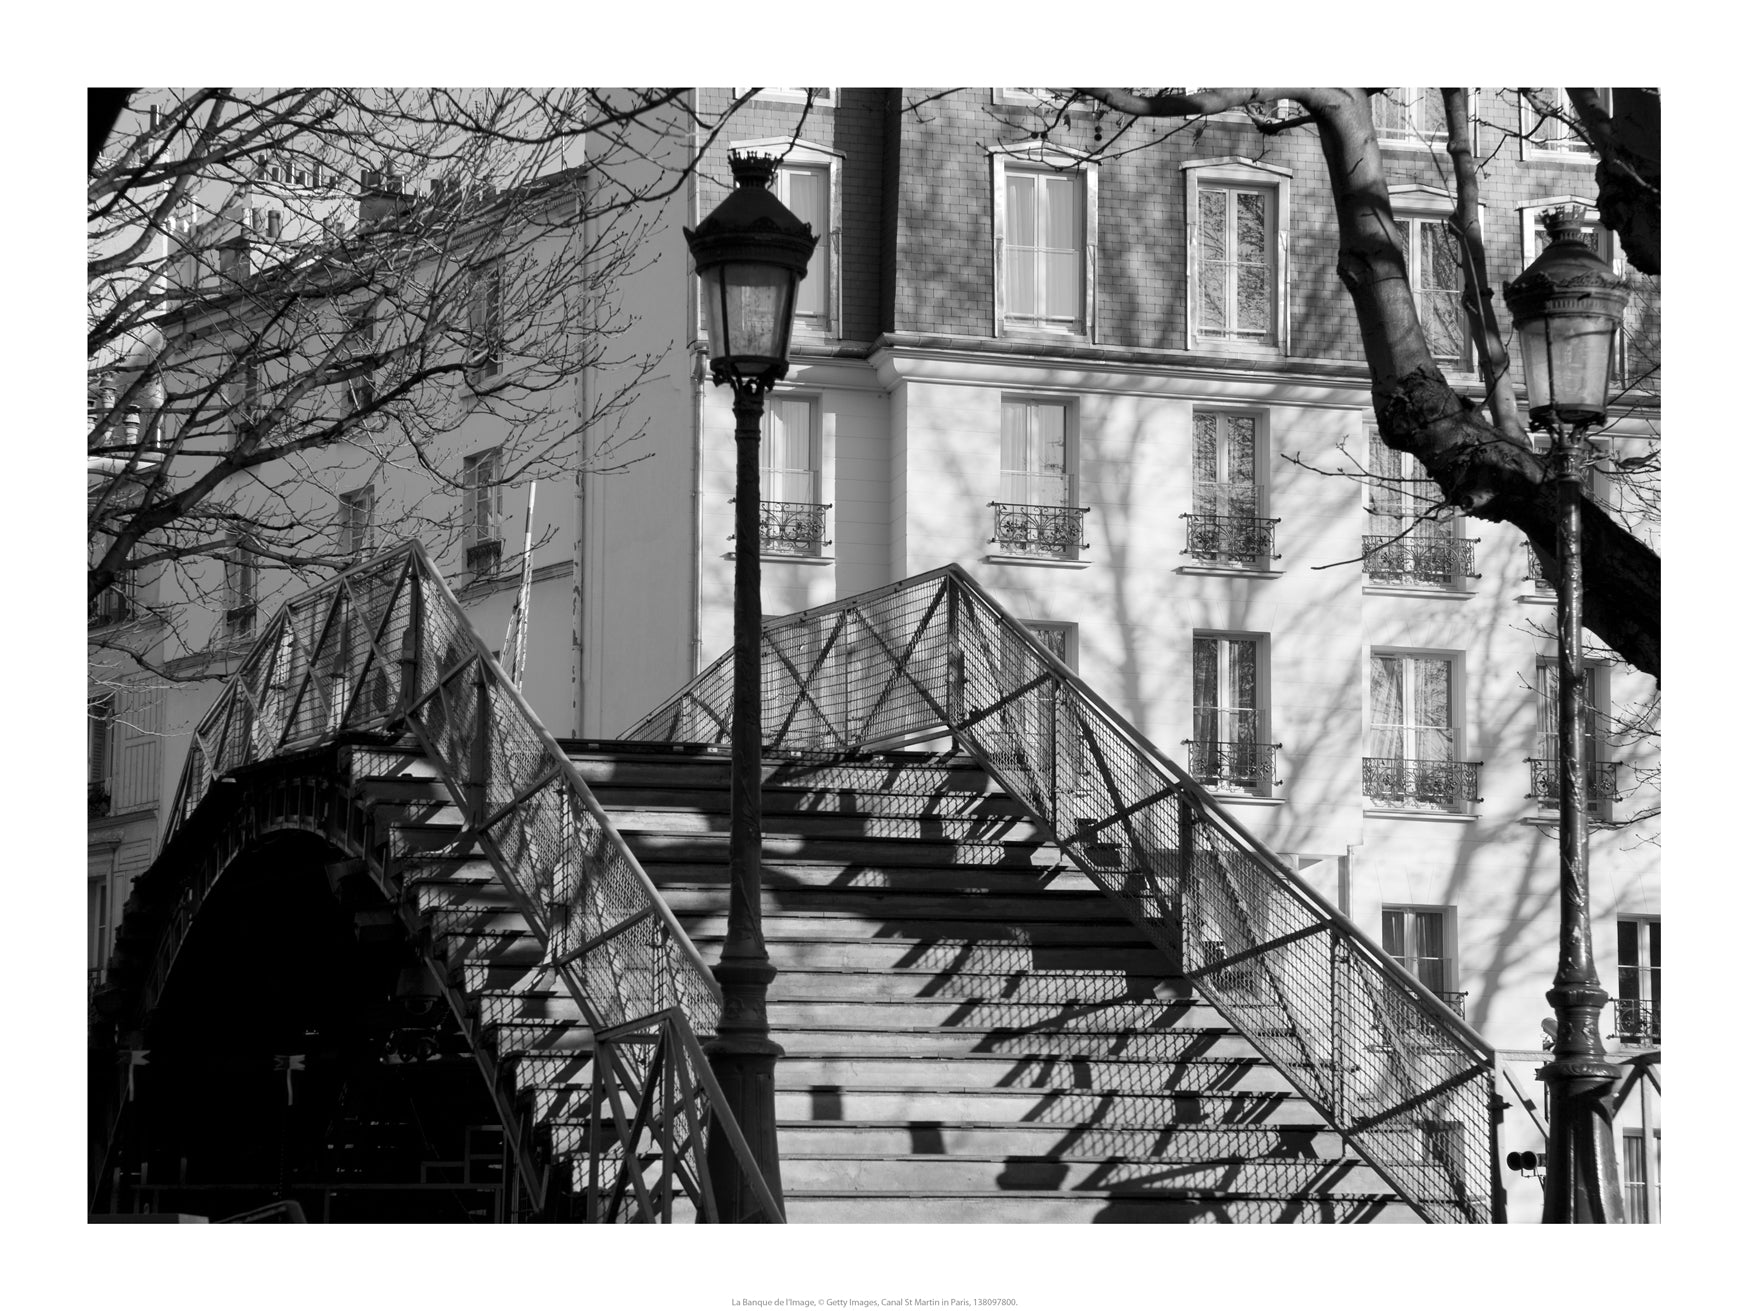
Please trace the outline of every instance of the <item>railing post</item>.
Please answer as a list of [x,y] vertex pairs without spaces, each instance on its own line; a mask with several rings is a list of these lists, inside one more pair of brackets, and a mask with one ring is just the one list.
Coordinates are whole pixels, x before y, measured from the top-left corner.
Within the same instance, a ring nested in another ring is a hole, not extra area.
[[1350,1040],[1348,1030],[1352,991],[1352,954],[1339,936],[1331,934],[1330,1004],[1331,1008],[1331,1080],[1333,1107],[1337,1120],[1343,1122],[1349,1118],[1348,1101],[1348,1049]]
[[400,714],[404,717],[409,714],[417,695],[419,660],[421,652],[421,636],[423,625],[423,578],[414,561],[408,561],[408,623],[401,642]]
[[949,577],[945,583],[947,590],[947,626],[949,641],[946,696],[945,701],[951,723],[947,726],[951,732],[964,718],[964,653],[960,635],[960,591],[956,578]]
[[490,764],[490,696],[484,660],[476,660],[474,678],[475,713],[474,732],[470,747],[469,783],[470,789],[470,807],[469,826],[477,830],[484,825],[488,809],[488,783]]

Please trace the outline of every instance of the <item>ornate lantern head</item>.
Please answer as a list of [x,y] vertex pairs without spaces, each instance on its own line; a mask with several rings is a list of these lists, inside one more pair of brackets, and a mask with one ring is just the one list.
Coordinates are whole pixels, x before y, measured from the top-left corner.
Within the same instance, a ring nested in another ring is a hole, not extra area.
[[1576,428],[1598,424],[1605,415],[1615,331],[1621,320],[1627,298],[1626,286],[1585,241],[1579,212],[1555,209],[1541,215],[1551,241],[1519,278],[1505,284],[1504,295],[1517,334],[1528,394],[1531,428],[1548,428],[1554,420]]
[[729,158],[737,189],[693,230],[684,230],[702,285],[713,381],[767,388],[785,376],[796,292],[818,237],[768,190],[778,162],[775,157],[734,153]]

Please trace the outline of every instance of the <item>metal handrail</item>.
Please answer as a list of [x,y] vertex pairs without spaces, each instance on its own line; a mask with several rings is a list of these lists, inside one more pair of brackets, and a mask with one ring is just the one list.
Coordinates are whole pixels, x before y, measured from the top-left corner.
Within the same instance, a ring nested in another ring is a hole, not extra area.
[[[714,1030],[722,1005],[721,990],[697,949],[569,759],[473,629],[457,599],[417,542],[403,542],[282,606],[196,728],[169,816],[164,845],[172,841],[219,779],[246,765],[333,742],[343,733],[411,731],[464,816],[463,841],[477,842],[545,948],[544,965],[558,972],[596,1035],[669,1017],[689,1033]],[[751,1158],[713,1079],[694,1083],[749,1166]],[[628,1042],[615,1058],[640,1071],[649,1063],[639,1044]],[[755,1165],[748,1176],[772,1218],[782,1217]]]
[[[1127,722],[956,564],[857,596],[764,622],[762,650],[766,696],[785,710],[765,716],[767,749],[865,750],[884,743],[949,733],[1020,802],[1063,851],[1164,950],[1180,959],[1194,985],[1424,1218],[1438,1221],[1487,1222],[1494,1174],[1490,1109],[1494,1053],[1469,1025],[1224,811],[1211,794]],[[726,741],[733,657],[728,653],[626,733],[627,738],[703,742]]]

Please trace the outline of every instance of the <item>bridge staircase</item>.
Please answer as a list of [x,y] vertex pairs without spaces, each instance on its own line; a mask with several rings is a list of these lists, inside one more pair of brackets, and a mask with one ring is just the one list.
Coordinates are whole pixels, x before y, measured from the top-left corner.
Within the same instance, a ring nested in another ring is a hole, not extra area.
[[[788,1220],[1487,1221],[1492,1183],[1491,1054],[1469,1028],[1248,835],[955,566],[766,625],[765,927],[773,958],[783,1182]],[[333,784],[345,801],[325,822],[413,933],[495,1085],[525,1184],[550,1219],[713,1219],[703,1138],[715,1128],[750,1162],[702,1054],[721,1002],[708,970],[725,925],[727,660],[715,664],[616,743],[556,742],[507,683],[419,547],[409,543],[289,605],[198,731],[160,865],[186,864],[233,789],[213,787],[314,747],[334,750]],[[120,968],[106,1013],[124,1021],[148,1013],[213,872],[154,895],[177,910],[134,938],[154,945]]]

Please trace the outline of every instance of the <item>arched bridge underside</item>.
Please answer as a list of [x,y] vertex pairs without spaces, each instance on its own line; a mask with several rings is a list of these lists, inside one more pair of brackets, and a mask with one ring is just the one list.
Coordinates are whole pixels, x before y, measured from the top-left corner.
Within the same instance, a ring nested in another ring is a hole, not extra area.
[[136,936],[153,926],[164,957],[142,971],[123,948],[105,1005],[123,1024],[94,1026],[94,1034],[121,1039],[92,1050],[93,1192],[96,1210],[179,1212],[222,1218],[280,1200],[296,1201],[312,1221],[502,1221],[540,1211],[546,1179],[527,1151],[528,1134],[487,1050],[471,1036],[466,1004],[433,954],[430,921],[400,902],[369,842],[372,817],[346,778],[347,745],[240,770],[179,837],[179,849],[138,882],[128,918]]

